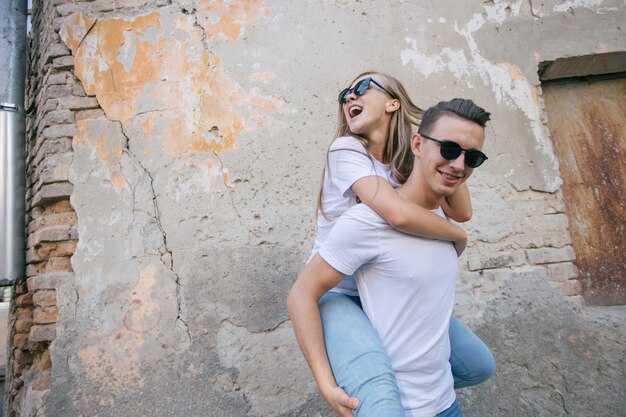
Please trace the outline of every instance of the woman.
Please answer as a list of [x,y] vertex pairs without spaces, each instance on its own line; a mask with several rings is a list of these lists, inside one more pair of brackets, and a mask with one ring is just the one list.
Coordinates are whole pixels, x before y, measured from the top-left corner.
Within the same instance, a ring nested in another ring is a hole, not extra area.
[[[413,126],[420,122],[421,110],[411,102],[404,88],[395,78],[375,72],[367,72],[358,76],[350,87],[341,92],[339,98],[339,125],[335,141],[330,147],[318,202],[318,232],[313,250],[314,254],[328,234],[336,219],[351,206],[359,201],[365,203],[395,228],[404,232],[425,237],[453,241],[459,255],[466,245],[466,234],[462,229],[420,206],[402,199],[393,188],[406,180],[412,165],[409,142]],[[296,334],[305,357],[312,370],[322,394],[334,410],[341,416],[350,416],[354,408],[357,416],[400,416],[404,415],[394,375],[388,358],[375,332],[361,308],[354,277],[346,277],[338,286],[321,298],[319,306],[322,323],[314,334]],[[456,388],[482,382],[493,373],[494,361],[490,351],[471,331],[454,318],[450,322],[451,362]],[[442,207],[448,216],[457,221],[467,221],[471,216],[471,208],[467,186],[463,185]],[[297,308],[298,300],[290,295],[288,305],[290,310]]]

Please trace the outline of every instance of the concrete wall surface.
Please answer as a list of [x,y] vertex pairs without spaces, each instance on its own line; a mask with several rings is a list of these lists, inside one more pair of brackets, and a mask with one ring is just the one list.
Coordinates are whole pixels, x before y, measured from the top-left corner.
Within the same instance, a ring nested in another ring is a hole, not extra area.
[[338,92],[363,70],[376,69],[398,77],[421,108],[457,96],[471,98],[493,113],[484,150],[490,159],[470,179],[475,216],[467,225],[471,242],[461,260],[463,272],[457,284],[457,314],[490,344],[498,362],[497,374],[485,384],[458,392],[465,416],[616,416],[626,411],[626,328],[622,308],[587,309],[578,297],[565,297],[563,282],[577,278],[560,187],[562,183],[546,125],[538,73],[539,63],[565,57],[624,51],[626,8],[623,0],[440,2],[394,1],[150,0],[98,1],[54,1],[55,30],[72,57],[73,73],[87,96],[95,98],[100,109],[71,123],[72,150],[68,163],[72,206],[77,215],[78,244],[70,262],[73,275],[55,284],[57,305],[56,337],[50,346],[52,378],[45,390],[31,389],[26,375],[20,416],[256,416],[331,416],[298,350],[284,305],[285,295],[307,258],[314,232],[313,213],[324,156],[335,129]]

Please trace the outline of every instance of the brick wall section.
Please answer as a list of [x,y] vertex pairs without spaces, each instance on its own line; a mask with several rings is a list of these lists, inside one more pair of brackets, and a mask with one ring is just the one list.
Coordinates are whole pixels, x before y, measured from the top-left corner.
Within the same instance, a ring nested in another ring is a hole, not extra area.
[[516,192],[512,197],[513,217],[513,233],[497,242],[477,242],[472,255],[468,257],[467,268],[472,273],[480,273],[486,282],[500,282],[513,274],[530,270],[538,271],[564,296],[582,296],[582,286],[575,263],[575,254],[568,231],[568,222],[561,192],[550,194],[532,191]]
[[26,281],[15,286],[11,315],[9,366],[7,382],[7,416],[18,416],[29,399],[29,389],[43,394],[51,388],[51,362],[48,348],[56,337],[57,308],[56,287],[73,278],[70,259],[77,245],[77,218],[69,200],[72,190],[68,172],[72,157],[72,140],[75,130],[75,121],[85,117],[97,117],[103,114],[95,98],[86,96],[79,82],[73,75],[73,59],[58,34],[63,18],[57,10],[65,1],[33,1],[32,32],[29,38],[29,64],[26,89],[27,126],[27,228]]

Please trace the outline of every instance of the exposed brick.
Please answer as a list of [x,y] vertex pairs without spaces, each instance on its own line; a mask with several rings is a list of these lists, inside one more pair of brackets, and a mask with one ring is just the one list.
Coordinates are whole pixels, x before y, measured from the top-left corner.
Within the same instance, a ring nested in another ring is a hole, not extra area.
[[16,333],[29,333],[33,325],[33,320],[29,318],[25,318],[23,319],[19,319],[15,321],[15,329]]
[[572,261],[575,259],[575,254],[574,250],[570,245],[562,248],[548,248],[532,249],[526,250],[527,256],[530,263],[535,265],[540,264],[554,263]]
[[38,236],[37,242],[56,242],[68,240],[70,236],[70,228],[67,226],[60,225],[62,226],[52,226],[44,228],[40,230],[36,233]]
[[74,123],[74,114],[71,110],[66,109],[62,110],[56,110],[48,112],[43,118],[42,123],[46,126],[51,126],[55,125],[62,124]]
[[63,44],[59,43],[54,43],[49,45],[44,56],[42,61],[45,63],[51,63],[57,58],[65,56],[72,54],[67,47]]
[[42,186],[40,190],[33,196],[31,205],[36,206],[52,202],[62,199],[68,199],[72,193],[73,187],[72,183],[66,182],[68,183],[62,182],[64,183],[57,183],[49,184]]
[[44,371],[51,369],[52,364],[51,362],[51,358],[49,350],[45,350],[47,351],[44,351],[39,361],[38,365],[38,369],[43,372]]
[[55,340],[56,336],[56,324],[45,324],[43,325],[35,325],[31,327],[30,334],[30,340],[34,342],[40,342],[51,341]]
[[15,295],[19,295],[24,294],[29,291],[26,283],[25,282],[21,282],[23,283],[18,284],[14,287],[15,289]]
[[478,257],[474,257],[469,260],[468,265],[469,270],[473,271],[486,269],[501,268],[515,266],[520,266],[526,263],[524,252],[500,252],[487,257],[482,256]]
[[25,307],[29,306],[33,304],[33,295],[32,293],[29,293],[18,296],[15,301],[15,306],[18,307]]
[[52,272],[32,277],[27,279],[29,291],[34,291],[46,289],[54,289],[58,288],[62,285],[74,279],[74,274],[70,272]]
[[56,70],[68,70],[73,69],[74,65],[74,60],[72,56],[64,56],[56,58],[52,61],[53,68]]
[[79,111],[75,113],[75,119],[76,121],[93,119],[105,118],[105,114],[103,110],[101,109],[94,109],[92,110],[87,110]]
[[81,97],[71,97],[63,97],[57,99],[59,109],[80,110],[99,109],[100,107],[96,98],[91,96]]
[[42,307],[54,306],[57,304],[56,297],[56,290],[52,289],[47,290],[38,290],[34,292],[33,299],[33,303],[35,306]]
[[27,333],[18,333],[13,336],[12,346],[13,348],[30,350],[32,346],[29,339],[29,334]]
[[560,294],[564,296],[572,296],[581,295],[583,288],[582,283],[578,280],[569,280],[564,282],[560,285],[559,290]]
[[574,278],[578,278],[579,274],[578,268],[573,263],[567,262],[569,263],[563,263],[553,264],[547,265],[548,276],[551,281],[560,282],[566,281]]
[[33,312],[33,320],[35,325],[44,324],[56,323],[58,314],[58,310],[56,306],[51,306],[47,307],[36,307]]
[[17,319],[32,318],[32,315],[33,307],[23,307],[19,308],[16,308],[15,313],[15,318]]
[[37,250],[38,254],[42,259],[46,259],[54,257],[64,257],[71,256],[75,253],[77,244],[77,240],[69,240],[67,241],[51,243],[42,243]]
[[35,248],[31,247],[27,250],[26,255],[26,263],[29,264],[36,262],[40,262],[42,259],[39,255],[38,251]]
[[44,268],[42,272],[46,273],[53,272],[69,272],[72,270],[71,264],[70,257],[54,257],[47,260],[45,264]]
[[73,124],[64,124],[60,125],[57,125],[45,127],[42,131],[42,137],[45,139],[51,139],[65,137],[73,137],[76,132],[76,126]]
[[532,277],[539,278],[547,280],[547,272],[546,268],[542,267],[524,267],[520,268],[516,268],[512,270],[512,279],[525,279]]
[[59,73],[57,73],[48,75],[44,80],[44,84],[52,85],[59,84],[66,84],[67,80],[67,73],[63,72]]

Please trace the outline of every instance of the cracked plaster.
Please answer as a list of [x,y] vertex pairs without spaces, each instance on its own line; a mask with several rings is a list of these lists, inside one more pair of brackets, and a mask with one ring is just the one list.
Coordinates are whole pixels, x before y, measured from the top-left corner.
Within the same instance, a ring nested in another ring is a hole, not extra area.
[[[477,216],[471,227],[479,240],[509,244],[515,236],[515,209],[510,200],[516,189],[556,190],[560,181],[543,124],[535,68],[546,49],[522,44],[512,35],[493,41],[495,29],[553,13],[550,2],[534,9],[531,2],[499,1],[482,4],[422,5],[393,2],[383,9],[357,1],[296,4],[256,0],[223,2],[189,1],[121,18],[77,13],[65,20],[60,34],[74,55],[75,72],[88,95],[95,95],[107,118],[78,122],[70,178],[75,187],[71,201],[78,214],[79,244],[72,261],[76,276],[74,292],[67,288],[59,293],[63,317],[73,316],[73,323],[59,324],[63,329],[52,351],[56,382],[50,397],[60,415],[136,414],[151,415],[170,412],[212,416],[302,415],[310,407],[311,416],[323,409],[291,336],[283,303],[286,290],[304,262],[316,184],[335,121],[336,93],[357,71],[374,67],[398,76],[424,107],[451,94],[469,96],[495,113],[487,141],[489,164],[473,178],[485,217]],[[504,285],[504,276],[479,285],[470,273],[460,286],[473,294],[461,300],[479,324],[483,319],[482,310],[492,304]],[[264,387],[262,378],[284,357],[297,382],[292,386],[280,379]],[[516,53],[493,59],[491,51],[508,42]],[[580,7],[612,8],[615,2],[578,1]],[[524,163],[532,157],[539,168],[530,170]],[[63,404],[64,394],[72,398],[74,410]],[[211,400],[208,411],[198,398]],[[148,390],[147,380],[159,389]],[[101,385],[103,375],[111,377]]]

